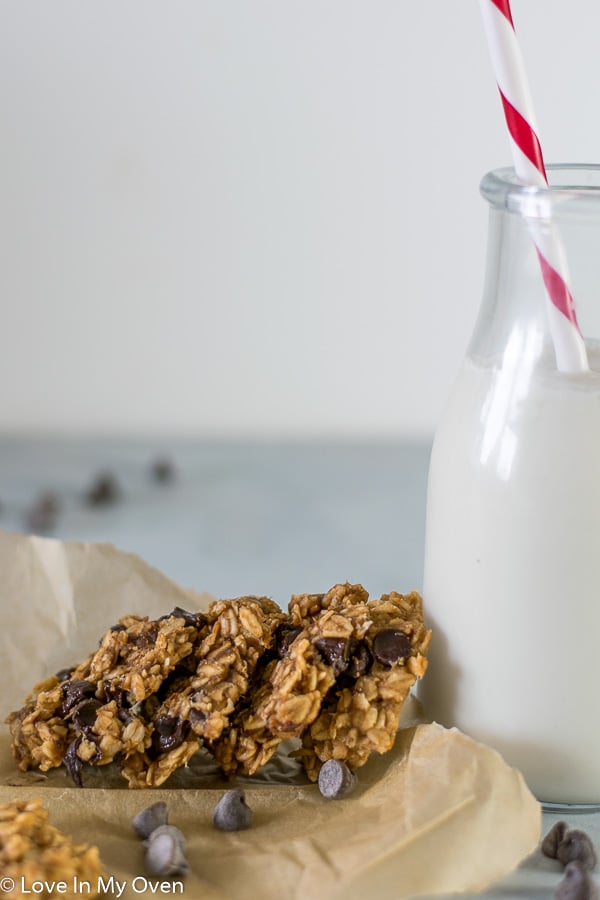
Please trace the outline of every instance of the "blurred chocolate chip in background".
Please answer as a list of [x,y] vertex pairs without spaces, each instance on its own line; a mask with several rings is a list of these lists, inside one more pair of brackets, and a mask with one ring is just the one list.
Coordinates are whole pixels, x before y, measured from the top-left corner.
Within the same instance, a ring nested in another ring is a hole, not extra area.
[[176,469],[172,460],[167,457],[162,456],[157,458],[152,462],[150,471],[153,482],[154,481],[161,484],[168,484],[175,480],[176,476]]
[[25,524],[28,531],[35,533],[46,533],[52,531],[56,526],[61,504],[57,495],[53,492],[49,491],[45,491],[38,496],[33,505],[26,513],[25,520]]
[[85,495],[86,504],[90,506],[102,506],[114,504],[120,500],[122,495],[121,489],[115,476],[109,472],[101,472],[95,478]]

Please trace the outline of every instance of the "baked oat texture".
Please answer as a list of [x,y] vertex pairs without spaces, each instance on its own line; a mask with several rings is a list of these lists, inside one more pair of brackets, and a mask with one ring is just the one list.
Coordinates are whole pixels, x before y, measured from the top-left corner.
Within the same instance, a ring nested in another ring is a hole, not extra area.
[[364,644],[371,660],[370,666],[353,681],[344,680],[328,696],[318,717],[304,733],[302,757],[304,766],[311,780],[316,781],[322,764],[331,758],[343,761],[353,770],[363,765],[372,752],[385,753],[393,745],[404,701],[416,680],[424,676],[427,666],[426,655],[432,635],[424,626],[421,596],[416,591],[404,596],[394,592],[368,604],[370,624],[364,638]]
[[65,763],[76,784],[81,785],[81,764],[106,765],[119,756],[121,763],[150,746],[154,727],[150,713],[151,699],[179,664],[192,653],[195,644],[206,631],[206,618],[177,609],[156,621],[136,616],[125,616],[103,636],[98,649],[81,664],[37,684],[21,709],[9,714],[8,721],[13,739],[13,751],[18,767],[23,770],[38,766],[44,772]]
[[150,758],[146,747],[128,756],[121,769],[131,787],[151,787],[160,785],[179,767],[186,764],[199,748],[199,738],[206,742],[218,739],[227,725],[236,706],[248,691],[253,673],[260,658],[272,645],[277,627],[286,619],[279,606],[267,598],[245,597],[237,600],[221,600],[211,605],[207,614],[211,626],[199,642],[193,656],[193,673],[185,678],[177,679],[156,711],[154,718],[155,734],[161,722],[184,723],[182,741],[172,748],[167,746],[161,752],[160,741],[155,741],[155,752]]
[[284,650],[281,658],[269,661],[262,671],[248,704],[233,717],[232,724],[221,740],[210,746],[220,768],[230,777],[239,774],[252,775],[269,760],[282,740],[300,736],[319,714],[323,699],[336,681],[339,662],[335,651],[361,640],[369,626],[365,591],[359,586],[344,585],[335,587],[325,595],[301,595],[293,597],[290,606],[291,643]]
[[[4,898],[19,898],[23,896],[22,887],[29,891],[34,881],[50,883],[64,881],[67,889],[60,896],[74,897],[75,878],[90,883],[89,897],[98,897],[98,879],[102,871],[97,847],[78,843],[48,822],[48,812],[42,805],[40,800],[16,800],[0,805],[0,869],[5,885],[14,880],[14,890],[2,892]],[[36,890],[36,896],[49,897],[49,893],[40,894]]]
[[87,765],[100,766],[116,761],[130,788],[159,787],[179,767],[186,766],[202,744],[212,752],[218,765],[228,777],[253,774],[272,757],[283,739],[302,738],[301,758],[310,778],[316,781],[321,765],[329,759],[343,760],[352,770],[364,764],[372,751],[383,753],[392,746],[404,700],[416,679],[424,674],[431,632],[424,627],[421,598],[416,592],[406,595],[391,593],[371,602],[362,585],[337,584],[326,593],[293,595],[287,615],[268,597],[248,597],[213,602],[205,613],[189,613],[179,608],[155,621],[133,615],[127,616],[105,633],[97,650],[77,666],[38,683],[22,708],[8,716],[16,763],[22,771],[35,767],[44,771],[64,764],[79,787]]

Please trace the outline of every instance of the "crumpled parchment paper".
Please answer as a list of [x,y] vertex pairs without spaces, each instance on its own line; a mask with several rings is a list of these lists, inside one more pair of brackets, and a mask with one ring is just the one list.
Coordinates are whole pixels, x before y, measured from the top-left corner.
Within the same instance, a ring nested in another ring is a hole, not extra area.
[[[479,890],[511,871],[539,842],[542,811],[518,771],[507,766],[497,752],[441,725],[410,723],[417,704],[409,704],[393,750],[381,757],[372,757],[359,774],[359,788],[346,799],[327,802],[299,771],[296,763],[282,754],[256,778],[243,783],[255,820],[251,830],[234,833],[218,832],[211,824],[215,804],[227,786],[203,753],[162,788],[150,791],[129,791],[112,766],[90,770],[84,790],[75,788],[62,768],[47,774],[18,772],[11,757],[8,727],[0,725],[0,803],[18,797],[40,797],[50,811],[50,821],[83,841],[98,844],[105,870],[123,885],[122,898],[139,897],[144,885],[143,847],[130,826],[135,813],[160,798],[167,802],[171,822],[184,831],[192,874],[185,879],[182,894],[190,900],[257,900],[331,900],[338,897],[348,900],[398,900],[414,896]],[[131,611],[156,617],[177,605],[193,610],[205,607],[209,596],[182,589],[136,557],[106,545],[88,545],[0,533],[0,658],[4,667],[0,695],[0,717],[19,707],[36,681],[82,658],[97,645],[100,635],[122,615]]]

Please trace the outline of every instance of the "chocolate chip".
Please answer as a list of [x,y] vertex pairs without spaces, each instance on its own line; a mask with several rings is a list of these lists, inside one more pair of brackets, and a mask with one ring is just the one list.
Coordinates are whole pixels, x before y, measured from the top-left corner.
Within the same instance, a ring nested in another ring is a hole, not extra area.
[[391,666],[395,663],[406,658],[410,655],[411,644],[408,635],[401,631],[396,629],[384,629],[377,634],[373,641],[373,650],[375,657],[380,664],[387,666]]
[[372,656],[365,642],[355,643],[351,652],[351,656],[346,674],[353,678],[357,678],[365,674],[369,669],[372,663]]
[[172,482],[176,475],[175,467],[172,461],[165,457],[159,457],[151,464],[151,473],[153,480],[159,483],[164,484]]
[[39,496],[32,507],[27,514],[26,522],[28,530],[35,532],[46,532],[50,531],[55,527],[57,518],[60,511],[60,501],[57,495],[52,492],[46,492]]
[[123,709],[118,709],[117,715],[119,720],[126,725],[133,721],[134,717],[129,709],[121,708]]
[[63,758],[63,762],[69,773],[73,781],[77,787],[83,787],[82,777],[81,775],[82,763],[77,755],[77,751],[82,739],[80,735],[70,743]]
[[96,691],[96,686],[90,682],[83,680],[76,680],[64,682],[62,688],[63,697],[62,704],[62,710],[63,716],[67,715],[71,709],[80,703],[84,700],[94,696]]
[[564,821],[559,821],[554,824],[541,843],[541,850],[544,855],[550,858],[557,858],[557,853],[558,847],[568,829],[568,824]]
[[190,871],[190,867],[184,855],[184,840],[181,832],[172,826],[164,825],[157,828],[152,832],[145,843],[147,847],[145,859],[146,871],[151,875],[162,877],[170,877],[186,875]]
[[565,866],[572,862],[577,862],[584,868],[591,871],[596,867],[597,859],[595,848],[591,839],[587,833],[581,830],[569,828],[566,822],[558,821],[550,830],[544,838],[541,844],[541,852],[548,857],[557,859]]
[[96,476],[91,486],[86,493],[86,501],[89,506],[101,506],[113,504],[119,500],[121,495],[121,490],[115,476],[108,472],[103,472]]
[[185,838],[183,832],[178,828],[165,822],[157,825],[144,841],[144,844],[147,848],[157,838],[162,835],[167,834],[171,835],[179,844],[183,851],[185,848]]
[[566,867],[564,871],[564,876],[562,880],[558,885],[554,896],[556,900],[597,900],[598,896],[598,892],[593,880],[586,869],[578,862],[570,862]]
[[85,733],[90,731],[96,720],[98,709],[102,706],[101,702],[95,699],[87,699],[74,707],[71,713],[71,721],[75,728]]
[[247,829],[252,825],[253,817],[252,810],[247,806],[244,793],[241,789],[231,789],[225,793],[216,806],[213,817],[213,823],[216,828],[225,831],[234,831]]
[[177,605],[167,617],[182,618],[188,626],[192,626],[198,629],[204,625],[206,620],[204,615],[200,612],[194,613],[188,611],[178,606]]
[[168,824],[168,813],[165,801],[158,801],[143,809],[136,815],[132,821],[132,825],[137,834],[143,839],[147,839],[154,830],[160,826]]
[[65,668],[56,672],[56,678],[61,682],[67,681],[70,677],[72,672],[73,672],[73,668]]
[[101,685],[100,694],[105,700],[105,702],[115,701],[119,709],[130,707],[128,692],[116,686],[106,679]]
[[315,645],[328,665],[332,666],[335,674],[341,673],[348,667],[349,659],[350,642],[346,639],[330,638],[320,638],[315,641]]
[[596,867],[597,859],[595,849],[592,841],[588,834],[581,830],[575,829],[568,829],[563,835],[562,839],[557,846],[556,858],[565,866],[571,862],[579,862],[586,869],[591,871]]
[[283,624],[277,629],[275,641],[275,647],[276,653],[279,658],[282,658],[288,655],[291,645],[302,631],[301,627],[294,626]]
[[324,763],[319,772],[318,783],[319,789],[322,795],[328,799],[339,799],[349,794],[356,787],[357,781],[357,777],[342,760],[330,759]]
[[177,717],[161,716],[155,721],[155,728],[152,738],[152,748],[156,754],[169,751],[181,745],[186,738],[189,732],[189,723]]

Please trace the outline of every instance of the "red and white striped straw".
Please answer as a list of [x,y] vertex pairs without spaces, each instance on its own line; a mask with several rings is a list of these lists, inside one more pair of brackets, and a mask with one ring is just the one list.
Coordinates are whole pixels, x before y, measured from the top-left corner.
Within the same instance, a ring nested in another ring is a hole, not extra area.
[[[516,37],[509,0],[479,0],[495,75],[510,136],[514,167],[517,176],[523,184],[546,188],[548,184],[524,62]],[[530,228],[536,248],[546,292],[550,329],[559,371],[575,373],[588,371],[586,349],[577,321],[574,302],[569,286],[568,266],[563,244],[554,228],[538,225],[533,221]]]

